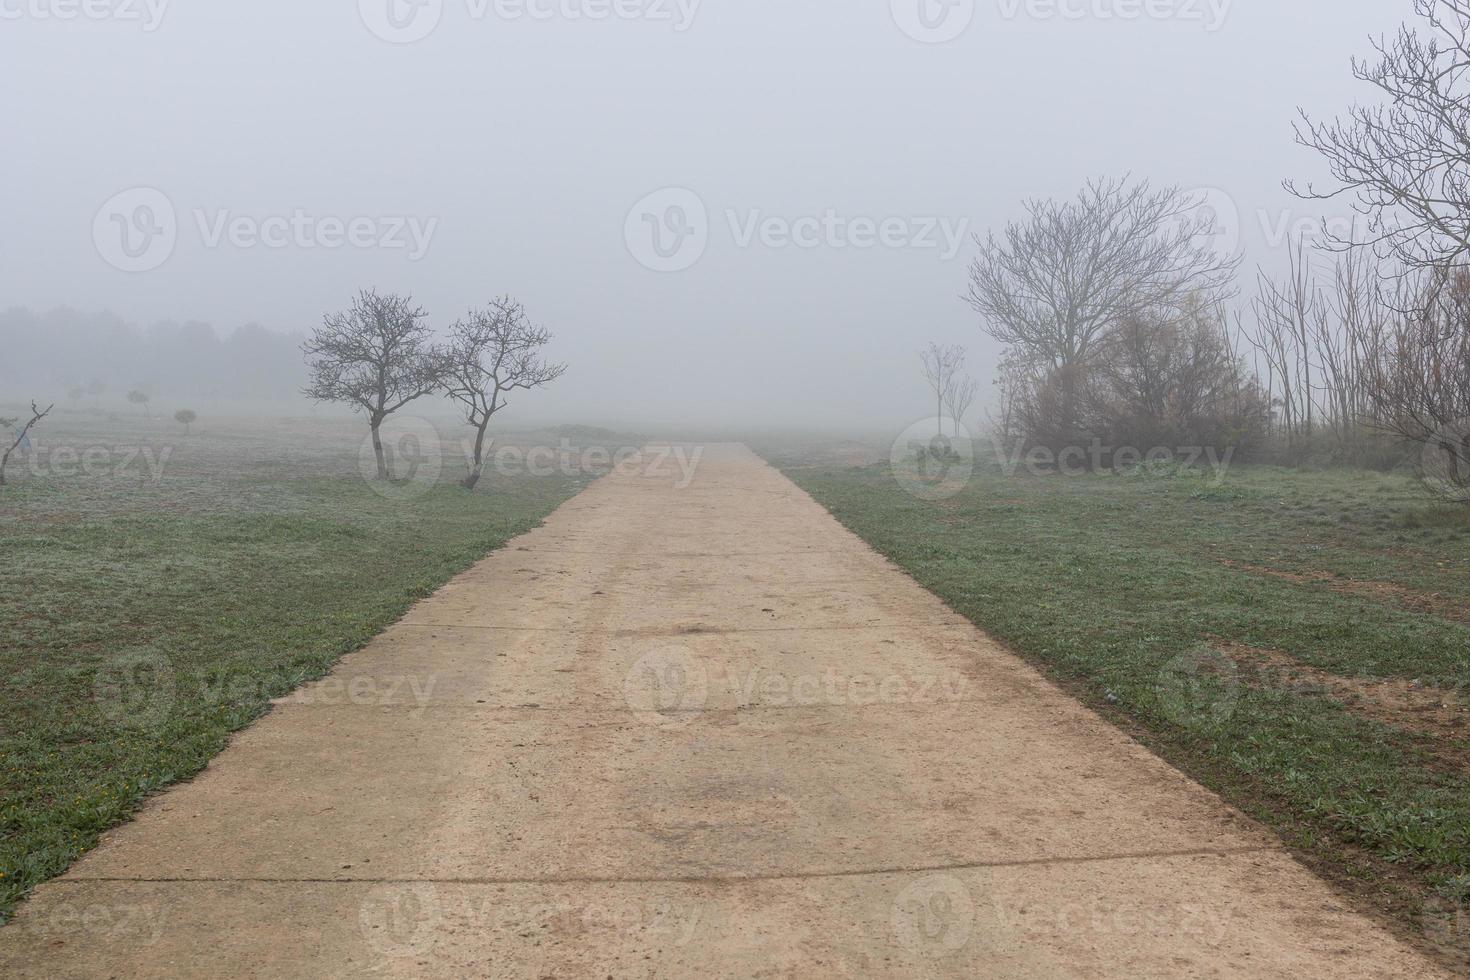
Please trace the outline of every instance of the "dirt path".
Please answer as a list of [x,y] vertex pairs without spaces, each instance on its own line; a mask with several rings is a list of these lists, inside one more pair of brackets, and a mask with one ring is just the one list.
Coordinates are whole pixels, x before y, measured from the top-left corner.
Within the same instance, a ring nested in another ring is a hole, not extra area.
[[1041,679],[868,549],[787,480],[740,446],[708,448],[691,485],[679,489],[676,464],[600,481],[546,523],[447,586],[335,672],[241,735],[201,777],[162,796],[61,879],[41,888],[0,937],[0,976],[478,976],[1427,977],[1443,974],[1343,904],[1263,832]]

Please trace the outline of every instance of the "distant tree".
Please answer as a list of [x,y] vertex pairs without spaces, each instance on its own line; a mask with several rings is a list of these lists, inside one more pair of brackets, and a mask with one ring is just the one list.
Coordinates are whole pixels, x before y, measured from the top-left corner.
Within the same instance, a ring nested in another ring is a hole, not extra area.
[[74,386],[69,388],[67,394],[69,399],[74,402],[80,402],[86,395],[88,390],[83,386]]
[[134,404],[140,405],[143,409],[146,417],[151,419],[150,397],[146,392],[141,389],[133,389],[128,392],[127,397],[128,401]]
[[100,397],[106,392],[106,385],[99,379],[94,378],[87,384],[86,389],[87,393],[93,398],[94,407],[100,407],[99,404]]
[[1405,23],[1394,38],[1374,41],[1377,61],[1352,60],[1353,75],[1383,95],[1383,105],[1353,106],[1345,119],[1317,123],[1303,111],[1296,127],[1297,142],[1322,154],[1338,187],[1324,191],[1287,181],[1287,189],[1305,199],[1352,197],[1354,210],[1368,219],[1367,230],[1330,239],[1330,246],[1341,248],[1366,247],[1410,270],[1431,271],[1462,265],[1470,247],[1470,0],[1414,0],[1414,10],[1427,29],[1427,38]]
[[346,311],[327,314],[322,325],[302,345],[311,378],[303,393],[314,401],[344,403],[365,414],[369,423],[379,479],[391,479],[380,434],[383,421],[404,406],[437,390],[443,383],[446,362],[444,352],[432,343],[425,312],[407,297],[364,290]]
[[968,413],[978,394],[979,382],[970,375],[955,375],[947,389],[945,400],[955,424],[955,435],[959,435],[962,421]]
[[472,490],[481,480],[486,430],[493,416],[506,407],[510,392],[541,387],[559,378],[566,370],[566,364],[543,361],[541,351],[553,337],[547,330],[530,323],[520,302],[501,296],[485,310],[474,311],[453,326],[445,385],[448,395],[462,406],[468,423],[476,432],[471,471],[462,484]]
[[6,485],[5,470],[13,454],[19,449],[29,446],[29,432],[52,411],[54,404],[43,410],[39,408],[36,402],[32,401],[29,421],[21,426],[19,418],[0,418],[0,428],[4,428],[13,432],[13,438],[6,440],[9,444],[0,460],[0,486]]
[[1403,309],[1416,310],[1391,326],[1380,326],[1370,332],[1366,345],[1365,389],[1370,403],[1369,420],[1376,427],[1397,434],[1421,451],[1422,475],[1430,489],[1460,503],[1470,504],[1470,272],[1459,270],[1437,270],[1401,287],[1406,292],[1413,289],[1417,295],[1393,303]]
[[966,352],[964,348],[956,345],[944,346],[931,342],[925,351],[920,352],[923,375],[926,381],[935,394],[937,410],[936,415],[941,435],[946,402],[958,374],[965,362]]
[[174,419],[179,423],[185,426],[186,430],[186,435],[190,434],[192,424],[197,421],[198,417],[194,410],[186,409],[181,409],[174,414]]

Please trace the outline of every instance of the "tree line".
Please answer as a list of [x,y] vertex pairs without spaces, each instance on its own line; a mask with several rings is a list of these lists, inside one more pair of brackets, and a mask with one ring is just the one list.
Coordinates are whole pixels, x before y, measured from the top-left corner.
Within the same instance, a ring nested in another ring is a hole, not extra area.
[[1422,459],[1437,486],[1470,503],[1470,181],[1470,0],[1414,0],[1417,21],[1375,44],[1376,58],[1352,62],[1354,75],[1384,96],[1382,105],[1355,107],[1342,119],[1319,123],[1303,113],[1295,128],[1298,141],[1326,158],[1334,186],[1284,185],[1302,200],[1350,200],[1362,230],[1322,242],[1333,270],[1323,276],[1300,242],[1284,279],[1258,273],[1257,294],[1244,311],[1226,312],[1238,292],[1239,257],[1220,255],[1210,244],[1218,229],[1202,198],[1128,178],[1091,181],[1073,201],[1027,201],[1024,218],[978,241],[966,296],[986,331],[1003,345],[997,427],[1008,442],[1061,447],[1098,441],[1110,445],[1194,445],[1300,458],[1324,452],[1342,462],[1363,463],[1388,440],[1398,457]]

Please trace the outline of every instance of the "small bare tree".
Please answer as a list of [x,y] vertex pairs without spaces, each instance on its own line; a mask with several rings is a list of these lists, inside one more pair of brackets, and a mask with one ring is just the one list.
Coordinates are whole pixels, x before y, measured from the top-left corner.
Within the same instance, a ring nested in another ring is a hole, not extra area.
[[948,387],[945,399],[955,423],[955,435],[959,435],[962,421],[974,403],[979,391],[979,382],[969,374],[955,376]]
[[43,410],[39,408],[36,402],[32,401],[30,419],[22,426],[18,418],[0,418],[0,428],[11,430],[14,435],[0,460],[0,486],[6,485],[5,470],[13,454],[18,450],[29,444],[29,432],[52,411],[54,404]]
[[931,342],[926,350],[920,353],[923,375],[929,386],[935,393],[937,410],[936,415],[941,435],[946,403],[951,394],[957,377],[965,362],[966,356],[965,348],[957,345],[943,346]]
[[303,345],[311,378],[304,394],[315,401],[344,403],[365,414],[369,421],[379,480],[391,479],[380,435],[383,422],[402,407],[437,390],[443,384],[446,362],[444,352],[432,344],[430,330],[424,322],[427,314],[412,303],[411,297],[363,290],[347,310],[326,315],[323,323]]
[[1470,247],[1470,0],[1414,0],[1414,10],[1428,29],[1426,38],[1405,23],[1394,38],[1374,40],[1377,61],[1353,59],[1353,76],[1379,90],[1387,104],[1351,107],[1347,117],[1324,124],[1301,112],[1296,129],[1298,142],[1321,153],[1339,187],[1323,192],[1287,181],[1287,189],[1305,199],[1353,198],[1354,211],[1367,218],[1367,229],[1347,237],[1332,236],[1330,248],[1370,247],[1379,256],[1414,271],[1461,265]]
[[481,479],[487,429],[493,416],[506,407],[510,392],[541,387],[559,378],[566,370],[566,364],[543,361],[540,351],[552,340],[552,333],[530,322],[521,304],[507,296],[494,300],[486,310],[474,311],[454,325],[449,346],[445,385],[447,394],[462,406],[468,424],[476,430],[471,470],[461,485],[473,490]]

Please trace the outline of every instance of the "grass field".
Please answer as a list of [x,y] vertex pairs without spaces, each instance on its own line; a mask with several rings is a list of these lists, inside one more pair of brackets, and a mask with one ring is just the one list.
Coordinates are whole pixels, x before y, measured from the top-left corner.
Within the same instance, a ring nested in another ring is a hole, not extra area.
[[1270,825],[1314,863],[1450,959],[1470,948],[1470,697],[1462,697],[1470,680],[1470,513],[1433,503],[1410,476],[1234,466],[1219,481],[1175,468],[1076,477],[1006,471],[995,461],[983,462],[964,490],[951,499],[928,503],[903,491],[886,460],[857,448],[817,449],[768,445],[766,455],[849,527],[951,605],[1185,770]]
[[359,475],[360,423],[289,420],[203,422],[188,436],[176,423],[72,414],[52,416],[40,427],[32,457],[11,464],[11,485],[0,489],[0,836],[0,917],[34,884],[63,870],[151,792],[198,772],[237,730],[265,712],[269,700],[324,674],[336,658],[362,644],[447,579],[539,521],[586,483],[587,473],[489,473],[473,495],[453,485],[466,468],[457,445],[443,447],[440,480],[427,468],[385,493]]

